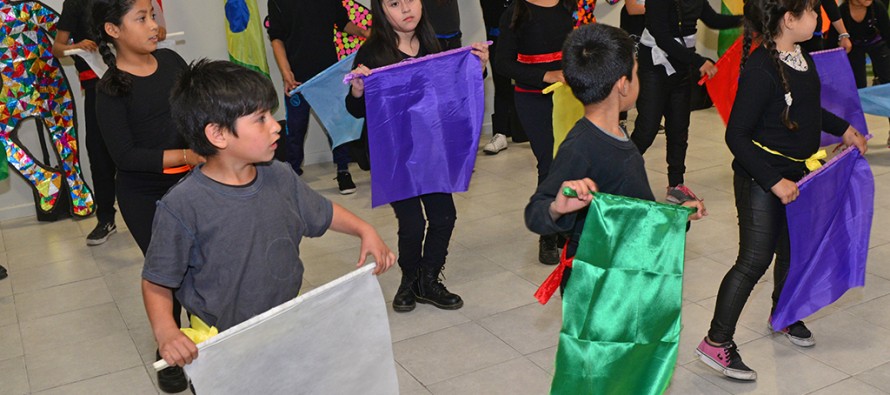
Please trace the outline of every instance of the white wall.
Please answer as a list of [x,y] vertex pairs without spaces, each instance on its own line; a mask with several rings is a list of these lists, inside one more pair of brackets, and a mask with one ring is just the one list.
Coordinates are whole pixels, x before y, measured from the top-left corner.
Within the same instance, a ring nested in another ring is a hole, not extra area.
[[[228,58],[225,38],[223,0],[165,0],[164,5],[168,32],[185,31],[186,35],[185,42],[173,48],[188,61],[202,58],[223,59]],[[8,179],[0,182],[0,220],[34,215],[34,204],[31,189],[18,174],[11,174]],[[478,0],[459,0],[465,44],[485,40],[485,33]],[[70,59],[64,59],[63,66],[75,95],[81,129],[79,133],[81,165],[88,183],[92,182],[83,133],[83,106],[77,74]],[[311,164],[331,161],[331,153],[320,125],[313,119],[310,124],[306,148],[306,164]],[[621,3],[613,6],[601,1],[597,4],[596,15],[599,22],[618,26]],[[716,34],[700,26],[699,51],[703,54],[716,59]],[[34,152],[40,152],[34,122],[29,122],[20,128],[19,133],[22,142]],[[272,57],[271,48],[266,38],[266,44],[271,76],[278,92],[283,93],[280,74]],[[486,112],[483,129],[490,134],[490,114],[492,106],[492,87],[490,80],[486,81]],[[61,12],[62,0],[44,0],[44,3]],[[267,1],[259,0],[258,5],[262,16],[267,15]],[[720,0],[709,0],[714,8],[719,10]],[[276,115],[280,120],[285,117],[282,109]]]

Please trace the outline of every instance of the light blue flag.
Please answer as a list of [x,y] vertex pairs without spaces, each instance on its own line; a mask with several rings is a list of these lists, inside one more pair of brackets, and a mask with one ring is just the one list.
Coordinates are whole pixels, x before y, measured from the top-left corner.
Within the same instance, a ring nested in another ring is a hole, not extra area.
[[345,98],[351,85],[343,84],[343,77],[351,71],[355,55],[355,52],[336,63],[299,86],[291,93],[301,93],[311,106],[331,138],[334,148],[347,142],[356,140],[360,138],[364,119],[357,119],[348,113],[345,104]]
[[864,113],[881,116],[890,117],[890,84],[885,84],[859,89],[858,91],[862,107]]

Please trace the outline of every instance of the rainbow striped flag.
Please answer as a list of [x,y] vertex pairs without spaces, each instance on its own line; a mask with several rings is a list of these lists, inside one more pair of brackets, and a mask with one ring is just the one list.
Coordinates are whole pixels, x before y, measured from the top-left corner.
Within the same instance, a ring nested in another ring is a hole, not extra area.
[[[731,47],[736,40],[742,33],[742,28],[734,28],[732,29],[720,30],[718,38],[718,56],[723,56],[724,52]],[[721,13],[729,15],[742,15],[744,2],[741,0],[722,0],[721,5]]]
[[225,4],[226,26],[226,34],[230,61],[251,69],[269,75],[269,69],[266,58],[265,45],[263,39],[260,14],[255,0],[226,0]]

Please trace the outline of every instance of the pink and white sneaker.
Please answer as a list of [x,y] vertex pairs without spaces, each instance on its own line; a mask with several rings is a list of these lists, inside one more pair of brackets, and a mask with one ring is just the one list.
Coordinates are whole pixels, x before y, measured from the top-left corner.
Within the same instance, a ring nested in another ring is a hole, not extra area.
[[745,365],[742,360],[735,343],[731,341],[719,346],[713,346],[704,338],[695,351],[695,352],[703,362],[712,368],[722,373],[724,376],[739,380],[750,381],[755,381],[757,377],[757,373]]

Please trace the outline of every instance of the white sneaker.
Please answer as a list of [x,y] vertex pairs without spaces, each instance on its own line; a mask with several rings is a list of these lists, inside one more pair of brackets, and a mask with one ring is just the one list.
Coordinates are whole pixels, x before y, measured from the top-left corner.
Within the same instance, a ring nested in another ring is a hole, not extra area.
[[486,154],[493,155],[499,153],[499,152],[508,148],[507,140],[505,134],[495,133],[489,143],[484,146],[483,150]]

